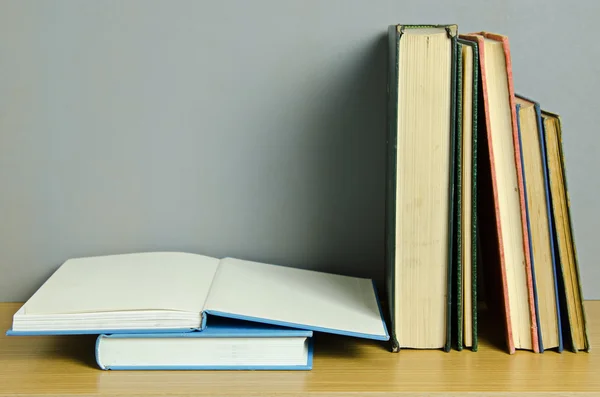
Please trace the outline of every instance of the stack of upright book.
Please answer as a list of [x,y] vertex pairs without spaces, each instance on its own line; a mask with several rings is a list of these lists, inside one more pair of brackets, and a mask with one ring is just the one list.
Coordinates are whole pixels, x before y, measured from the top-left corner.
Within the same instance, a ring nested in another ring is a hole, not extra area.
[[394,25],[389,28],[389,50],[386,236],[387,283],[393,350],[404,348],[478,349],[478,306],[486,305],[492,318],[502,319],[508,352],[523,349],[540,352],[550,348],[562,351],[564,345],[574,351],[589,349],[569,203],[559,116],[540,109],[539,103],[515,94],[508,37],[486,32],[459,35],[457,25]]

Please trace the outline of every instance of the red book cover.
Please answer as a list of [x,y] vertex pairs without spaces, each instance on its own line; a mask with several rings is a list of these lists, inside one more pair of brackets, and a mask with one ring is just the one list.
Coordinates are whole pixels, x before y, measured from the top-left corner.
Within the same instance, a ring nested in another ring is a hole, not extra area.
[[[495,224],[495,230],[488,229],[490,233],[495,233],[495,241],[487,243],[487,247],[482,247],[484,251],[497,253],[496,258],[483,259],[485,263],[495,268],[488,271],[488,278],[492,295],[495,286],[501,289],[495,293],[501,296],[500,306],[504,313],[506,320],[506,337],[508,349],[511,354],[515,352],[515,345],[512,333],[511,320],[506,269],[506,261],[504,255],[501,224],[500,219],[498,193],[496,176],[492,164],[494,164],[494,155],[491,138],[491,124],[489,114],[489,108],[486,71],[484,65],[485,59],[484,38],[498,41],[502,43],[505,57],[508,83],[509,99],[517,175],[517,180],[519,188],[519,195],[524,255],[531,329],[532,344],[534,352],[539,352],[539,347],[532,274],[526,213],[524,183],[522,175],[522,166],[520,154],[520,144],[518,136],[513,78],[509,44],[506,36],[485,32],[477,32],[459,36],[465,39],[477,42],[479,48],[480,64],[480,80],[482,84],[482,114],[485,124],[486,137],[488,156],[485,160],[489,168],[488,174],[491,179],[489,185],[488,194],[493,206],[489,211],[494,213],[487,219]],[[483,233],[486,228],[486,215],[479,218]],[[501,279],[500,283],[489,279],[497,277]],[[486,203],[484,192],[481,202]],[[484,170],[479,170],[483,175],[486,167],[484,163]],[[485,192],[486,188],[480,184],[481,189]],[[492,227],[488,223],[487,228]]]

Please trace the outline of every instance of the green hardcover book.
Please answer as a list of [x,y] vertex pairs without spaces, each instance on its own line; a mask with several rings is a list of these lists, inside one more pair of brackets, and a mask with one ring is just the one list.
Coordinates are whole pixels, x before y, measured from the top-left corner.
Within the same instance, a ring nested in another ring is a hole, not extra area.
[[477,121],[479,80],[478,69],[479,61],[477,43],[458,38],[457,77],[456,155],[456,189],[455,208],[456,212],[455,233],[455,272],[456,332],[456,348],[460,351],[464,347],[477,351],[477,190]]
[[463,197],[462,191],[463,184],[462,180],[463,166],[463,136],[462,132],[463,104],[463,44],[459,41],[457,42],[456,73],[456,77],[457,81],[456,85],[455,148],[455,154],[456,158],[454,172],[455,187],[454,194],[454,206],[455,214],[453,252],[454,256],[453,271],[453,290],[452,294],[453,316],[452,329],[456,334],[456,347],[459,351],[463,349],[464,297],[463,292],[464,285],[463,278],[463,240],[463,235],[462,231],[463,221],[463,206],[466,210],[467,205],[463,205],[462,201]]
[[404,348],[451,350],[453,237],[455,148],[457,25],[394,25],[389,27],[388,118],[386,194],[386,282],[391,329],[392,351]]

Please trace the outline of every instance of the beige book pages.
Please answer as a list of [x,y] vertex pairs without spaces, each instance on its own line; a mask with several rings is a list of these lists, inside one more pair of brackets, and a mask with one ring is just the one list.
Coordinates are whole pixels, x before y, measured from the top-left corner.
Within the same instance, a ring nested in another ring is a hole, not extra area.
[[559,131],[559,122],[555,117],[544,115],[544,122],[551,194],[561,269],[564,280],[567,305],[567,313],[570,324],[574,347],[578,350],[586,349],[586,344],[583,305],[581,299],[581,292],[578,284],[577,267],[572,239],[572,233],[569,222],[569,215],[567,205],[567,197],[562,167]]
[[489,108],[489,113],[494,161],[492,166],[495,177],[498,196],[498,210],[500,219],[502,244],[508,288],[508,297],[511,319],[512,332],[515,348],[533,350],[527,284],[526,280],[525,257],[516,162],[506,62],[503,46],[501,42],[485,38],[484,43],[485,56],[484,61]]
[[517,97],[516,101],[520,106],[519,114],[521,145],[527,193],[527,203],[529,218],[530,236],[532,245],[533,265],[535,272],[535,282],[537,294],[538,313],[544,349],[558,347],[559,342],[556,297],[556,293],[552,255],[550,228],[547,207],[547,195],[545,186],[544,167],[542,156],[542,148],[537,123],[537,114],[533,103]]
[[462,121],[462,221],[462,284],[463,288],[462,294],[464,326],[463,331],[463,342],[466,347],[471,347],[473,343],[473,320],[472,311],[473,307],[472,296],[472,221],[473,217],[472,210],[472,171],[473,107],[473,48],[466,45],[462,47],[463,83],[462,91],[463,97],[462,110],[463,108]]
[[444,28],[406,28],[399,42],[398,78],[397,181],[396,187],[395,330],[400,347],[423,348],[440,348],[444,346],[446,337],[447,267],[448,263],[449,185],[450,178],[452,41]]
[[140,253],[71,259],[65,262],[24,305],[22,314],[60,314],[152,310],[168,310],[200,313],[207,297],[219,260],[214,258],[192,254],[172,252],[155,252],[153,253]]

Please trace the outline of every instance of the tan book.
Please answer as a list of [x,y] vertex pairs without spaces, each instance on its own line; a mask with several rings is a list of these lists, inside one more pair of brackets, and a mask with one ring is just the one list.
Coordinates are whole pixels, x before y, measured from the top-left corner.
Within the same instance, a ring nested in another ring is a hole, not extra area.
[[542,111],[542,115],[546,146],[553,219],[557,244],[558,260],[562,283],[559,283],[559,294],[564,297],[567,320],[567,325],[564,331],[570,341],[572,351],[582,350],[588,351],[590,347],[587,331],[576,249],[573,231],[562,143],[562,130],[560,116],[546,111]]
[[389,117],[387,150],[386,252],[388,303],[390,309],[392,349],[397,352],[400,348],[437,349],[450,350],[451,324],[451,277],[454,156],[456,55],[457,25],[429,26],[394,25],[389,27]]
[[536,302],[538,325],[538,339],[540,351],[551,348],[556,348],[561,352],[563,347],[560,323],[560,314],[557,290],[557,277],[551,214],[551,207],[550,194],[547,173],[546,152],[542,126],[541,111],[538,103],[521,96],[516,96],[517,111],[523,168],[523,177],[526,187],[527,222],[529,230],[529,239],[533,281],[536,294]]

